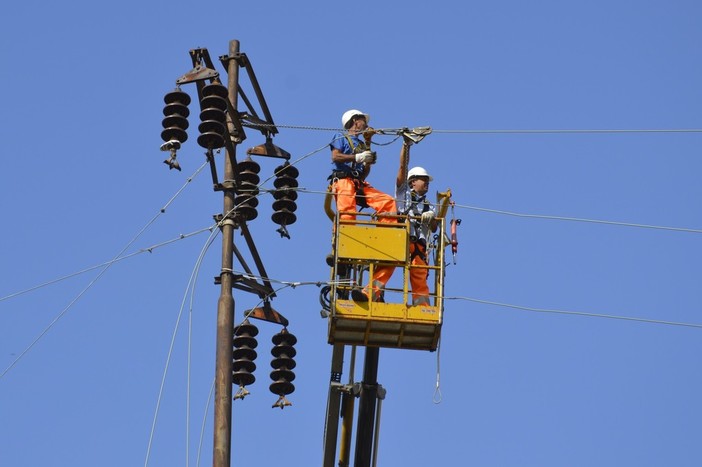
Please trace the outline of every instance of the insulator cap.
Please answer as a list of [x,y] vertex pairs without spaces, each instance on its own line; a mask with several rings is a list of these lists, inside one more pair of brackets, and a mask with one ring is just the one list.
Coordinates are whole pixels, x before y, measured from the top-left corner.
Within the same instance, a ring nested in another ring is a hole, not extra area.
[[187,118],[190,114],[188,107],[179,103],[172,103],[166,105],[163,110],[164,116],[168,116],[177,115]]
[[274,181],[274,185],[277,189],[290,188],[297,188],[298,184],[297,180],[291,177],[283,176],[275,179]]
[[276,395],[282,396],[287,395],[294,392],[295,388],[293,384],[285,381],[278,381],[271,384],[269,388],[272,393]]
[[274,211],[280,211],[287,210],[288,212],[292,212],[296,211],[297,207],[295,202],[291,200],[287,199],[279,199],[281,200],[274,201],[272,206]]
[[274,173],[276,177],[285,176],[296,178],[299,176],[299,170],[294,166],[287,162],[280,166],[276,167]]
[[245,335],[235,336],[233,340],[233,344],[235,348],[246,347],[254,350],[257,346],[257,341],[254,337]]
[[256,367],[255,363],[252,361],[243,359],[239,360],[233,362],[233,368],[234,372],[238,372],[240,373],[246,371],[251,372],[255,371]]
[[240,346],[242,347],[234,348],[233,353],[233,360],[240,360],[244,359],[254,361],[257,357],[257,352],[251,348],[247,346]]
[[215,82],[207,85],[203,86],[202,91],[202,96],[218,96],[222,98],[228,98],[228,88],[221,83]]
[[177,88],[175,90],[168,93],[164,97],[164,101],[166,104],[179,103],[185,106],[189,105],[191,103],[191,99],[189,95],[185,92]]
[[274,199],[278,200],[281,199],[287,199],[293,201],[297,199],[298,195],[297,191],[293,189],[282,188],[274,191],[273,194]]
[[259,333],[258,329],[255,325],[251,324],[249,320],[245,319],[242,323],[237,326],[235,326],[234,331],[234,336],[239,336],[244,335],[254,337]]
[[292,347],[288,347],[284,350],[276,353],[272,352],[275,358],[271,362],[271,366],[276,369],[278,368],[285,367],[291,369],[295,367],[296,363],[293,357],[296,355],[296,351]]
[[247,158],[237,163],[237,170],[241,172],[252,172],[258,174],[260,171],[260,165],[248,156]]
[[221,110],[217,108],[211,107],[213,108],[206,108],[200,112],[200,120],[203,121],[212,120],[217,121],[225,125],[226,119],[226,114]]
[[260,178],[257,173],[250,171],[241,171],[236,175],[235,179],[237,183],[237,191],[251,191],[254,189],[258,190],[258,185],[260,181]]
[[186,131],[178,127],[172,127],[164,129],[161,133],[161,137],[163,141],[168,142],[166,141],[176,140],[182,143],[187,140],[188,136]]
[[256,378],[254,374],[253,374],[248,370],[244,370],[240,371],[234,371],[232,375],[232,379],[233,383],[242,386],[248,386],[254,383]]
[[296,222],[297,219],[295,214],[287,210],[284,209],[279,211],[274,212],[271,216],[273,222],[279,225],[291,225]]
[[258,213],[256,208],[258,201],[255,197],[250,200],[243,198],[235,198],[235,202],[236,208],[237,213],[247,221],[252,221],[258,217]]
[[224,113],[227,108],[227,102],[226,98],[214,95],[209,96],[201,98],[200,105],[202,110],[209,109],[213,108],[218,109]]
[[186,117],[176,114],[167,116],[162,120],[162,124],[163,128],[176,127],[185,130],[189,127],[189,123]]
[[291,382],[295,380],[295,372],[285,369],[279,369],[277,370],[273,370],[270,374],[271,379],[274,381],[282,381],[280,380]]

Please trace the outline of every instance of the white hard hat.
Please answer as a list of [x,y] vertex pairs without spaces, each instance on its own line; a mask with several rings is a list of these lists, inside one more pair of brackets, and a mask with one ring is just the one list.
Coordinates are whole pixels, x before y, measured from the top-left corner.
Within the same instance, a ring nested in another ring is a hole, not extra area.
[[417,166],[412,168],[408,171],[407,177],[408,181],[418,177],[428,177],[429,182],[430,181],[434,180],[433,179],[426,170],[422,167]]
[[352,120],[354,116],[360,115],[365,116],[367,124],[370,120],[370,116],[362,111],[355,109],[350,109],[345,112],[342,116],[341,120],[343,128],[348,129],[347,126]]

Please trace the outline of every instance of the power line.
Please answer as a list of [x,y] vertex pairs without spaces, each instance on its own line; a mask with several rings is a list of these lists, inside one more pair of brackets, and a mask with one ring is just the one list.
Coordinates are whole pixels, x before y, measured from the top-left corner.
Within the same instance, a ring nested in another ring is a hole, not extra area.
[[[702,229],[687,228],[625,222],[573,217],[548,215],[532,214],[493,209],[467,205],[455,204],[454,207],[459,208],[510,216],[525,218],[529,218],[589,223],[638,228],[695,233],[702,233]],[[321,194],[326,195],[327,191],[312,190],[304,188],[297,188],[297,192],[313,194]]]
[[[194,296],[195,283],[198,276],[202,262],[206,253],[218,235],[219,231],[212,231],[202,248],[192,271],[182,299],[181,304],[173,331],[160,384],[158,395],[148,442],[144,466],[148,466],[153,440],[167,376],[178,330],[188,295]],[[187,402],[189,405],[190,373],[190,347],[188,350],[188,379],[187,383],[188,395]],[[187,432],[186,437],[189,442],[189,432],[186,427]],[[189,413],[186,413],[186,419],[189,419]],[[190,312],[192,313],[192,301]],[[190,331],[188,337],[190,340]]]
[[[445,134],[633,134],[660,133],[702,133],[702,129],[696,128],[676,128],[662,129],[651,128],[647,129],[453,129],[432,129],[432,133]],[[301,125],[293,125],[275,124],[276,127],[290,129],[316,131],[341,132],[346,131],[338,128]],[[402,132],[403,128],[373,128],[382,134],[398,134]],[[257,123],[256,127],[265,125]],[[245,123],[244,126],[253,126]]]
[[118,262],[122,261],[147,252],[151,253],[156,249],[177,242],[213,229],[215,225],[204,228],[185,234],[181,234],[177,237],[139,250],[129,254],[115,258],[109,261],[80,270],[48,281],[7,295],[0,298],[0,302],[16,297],[71,278],[102,267],[106,267]]
[[[634,223],[596,219],[522,213],[467,205],[456,204],[455,208],[464,209],[523,218],[528,218],[587,223],[669,231],[696,233],[702,233],[702,229],[697,229]],[[114,259],[40,284],[0,297],[0,302],[10,299],[91,271],[147,252],[151,253],[156,249],[214,229],[217,224],[185,234],[181,234],[177,237],[139,250],[135,252]],[[296,191],[303,193],[327,195],[326,191],[311,190],[297,187]],[[319,149],[302,157],[296,162],[319,151]]]
[[696,233],[702,233],[702,229],[685,228],[665,226],[633,223],[583,218],[546,215],[518,213],[514,212],[484,208],[473,206],[456,204],[455,207],[497,214],[506,215],[517,217],[567,221],[576,222],[580,222],[611,225],[620,226],[640,228],[685,232]]
[[451,130],[432,130],[433,133],[454,134],[600,134],[633,133],[702,133],[702,129],[689,128],[687,129],[531,129],[487,129],[479,130],[475,129]]
[[511,304],[478,299],[470,297],[456,296],[458,297],[444,297],[444,300],[461,300],[490,305],[534,312],[545,313],[569,315],[620,320],[630,321],[672,326],[678,326],[696,328],[702,328],[702,324],[649,319],[626,316],[605,314],[574,311],[551,309],[544,309]]
[[180,194],[185,188],[202,170],[206,164],[202,164],[186,182],[170,199],[138,232],[115,256],[112,260],[106,263],[100,271],[70,302],[42,331],[17,357],[0,375],[0,380],[35,346],[53,327],[72,307],[107,271],[122,255],[160,216],[164,214],[167,208]]
[[[461,300],[501,307],[511,308],[526,311],[588,317],[620,320],[652,324],[698,328],[702,329],[702,324],[659,320],[611,314],[551,309],[538,308],[479,299],[470,297],[458,296],[453,296],[449,297],[442,297],[446,300]],[[244,277],[261,280],[265,280],[282,285],[277,291],[288,287],[295,288],[299,286],[314,285],[318,287],[324,284],[331,284],[331,281],[287,281],[243,272],[231,271],[234,273],[240,274]],[[346,283],[346,281],[335,281],[335,283]]]

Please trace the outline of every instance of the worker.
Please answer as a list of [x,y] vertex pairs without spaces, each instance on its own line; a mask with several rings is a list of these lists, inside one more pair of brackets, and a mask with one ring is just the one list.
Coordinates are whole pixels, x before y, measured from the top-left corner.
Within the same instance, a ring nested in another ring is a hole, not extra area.
[[[375,163],[376,155],[370,149],[370,137],[372,130],[368,125],[370,118],[368,114],[356,109],[351,109],[343,113],[340,121],[345,131],[334,136],[330,144],[332,164],[332,173],[329,178],[331,182],[338,212],[347,214],[340,214],[340,220],[355,220],[356,206],[373,208],[376,212],[378,223],[397,223],[396,217],[384,217],[388,214],[395,216],[397,212],[396,204],[393,197],[374,188],[365,180],[370,172],[371,165]],[[382,299],[382,289],[391,277],[394,267],[380,266],[376,268],[369,284],[363,291],[356,289],[352,290],[352,298],[357,301],[367,301],[371,296],[375,302]]]
[[409,137],[405,136],[400,158],[400,164],[396,181],[396,197],[398,208],[398,214],[410,216],[410,236],[409,240],[410,268],[409,273],[412,292],[412,305],[430,305],[429,288],[427,284],[428,271],[427,267],[427,242],[430,231],[435,232],[437,227],[436,214],[434,207],[426,198],[430,183],[433,179],[426,169],[416,166],[408,170],[409,162],[409,149],[413,142]]

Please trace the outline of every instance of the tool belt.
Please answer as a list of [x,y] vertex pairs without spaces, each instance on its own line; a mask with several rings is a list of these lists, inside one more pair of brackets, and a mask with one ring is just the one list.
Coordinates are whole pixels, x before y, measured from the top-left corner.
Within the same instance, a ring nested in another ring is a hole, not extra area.
[[326,180],[332,181],[336,179],[352,178],[360,180],[361,176],[361,172],[357,170],[351,170],[347,171],[339,170],[334,170],[331,174]]
[[332,171],[331,175],[327,178],[333,184],[334,180],[350,178],[352,179],[355,187],[356,199],[356,204],[362,208],[368,208],[369,206],[366,199],[364,188],[364,182],[361,178],[361,173],[356,170],[351,171]]

